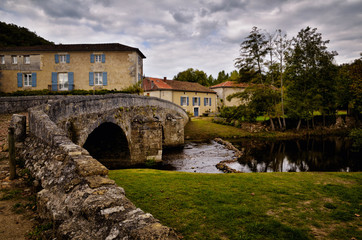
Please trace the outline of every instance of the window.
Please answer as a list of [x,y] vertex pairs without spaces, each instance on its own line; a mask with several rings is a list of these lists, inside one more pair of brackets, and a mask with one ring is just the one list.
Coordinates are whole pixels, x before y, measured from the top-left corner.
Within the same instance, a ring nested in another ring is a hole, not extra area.
[[95,56],[94,54],[95,60],[96,64],[98,61],[98,63],[102,62],[102,55],[100,54],[96,54]]
[[30,56],[28,55],[24,55],[24,64],[30,64]]
[[32,85],[32,75],[31,73],[29,74],[23,74],[24,87],[31,87]]
[[90,62],[93,63],[105,63],[105,54],[91,54],[90,57]]
[[181,98],[180,102],[181,106],[188,106],[188,97],[184,97],[182,95]]
[[103,73],[101,72],[95,72],[94,75],[94,81],[95,85],[103,85],[103,75],[102,77]]
[[59,62],[62,63],[66,63],[66,55],[59,55]]
[[204,106],[211,106],[211,98],[204,98]]
[[0,64],[5,64],[5,56],[4,55],[0,55]]
[[17,64],[17,56],[15,55],[13,55],[11,56],[12,60],[12,64]]
[[68,73],[58,73],[58,78],[59,90],[63,91],[65,90],[69,90]]
[[193,97],[193,106],[200,106],[200,97]]

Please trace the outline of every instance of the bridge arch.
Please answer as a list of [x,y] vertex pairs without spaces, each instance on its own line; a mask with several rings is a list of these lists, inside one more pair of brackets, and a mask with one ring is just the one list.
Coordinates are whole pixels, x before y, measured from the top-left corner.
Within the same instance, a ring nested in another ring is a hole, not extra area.
[[131,160],[129,142],[127,138],[126,134],[120,126],[112,122],[104,122],[92,131],[88,136],[83,146],[90,154],[90,155],[96,159],[104,165],[109,169],[121,168],[129,165]]

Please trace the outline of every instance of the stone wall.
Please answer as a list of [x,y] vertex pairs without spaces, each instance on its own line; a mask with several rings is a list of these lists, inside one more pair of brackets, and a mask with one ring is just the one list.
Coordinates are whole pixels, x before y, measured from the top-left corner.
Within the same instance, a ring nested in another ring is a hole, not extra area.
[[30,96],[8,97],[1,97],[0,100],[0,114],[9,113],[24,112],[28,110],[29,108],[41,105],[50,102],[48,101],[63,99],[61,98],[65,98],[68,96],[57,95],[53,95],[55,96]]
[[[65,130],[60,127],[64,120],[80,113],[91,113],[96,114],[97,111],[114,109],[120,105],[129,106],[141,106],[147,104],[156,108],[163,108],[172,110],[179,113],[179,117],[183,119],[185,125],[187,121],[183,110],[166,101],[145,97],[118,94],[116,95],[76,97],[68,97],[62,100],[49,103],[29,110],[29,134],[18,151],[19,156],[25,160],[26,166],[32,173],[42,190],[38,194],[38,210],[41,217],[53,222],[55,231],[53,238],[62,239],[178,239],[176,233],[171,229],[163,225],[149,213],[144,213],[141,209],[137,208],[125,196],[124,190],[107,177],[108,169],[90,155],[88,151],[77,145],[69,139]],[[134,124],[142,125],[142,121]],[[157,123],[153,122],[155,128]],[[172,122],[172,118],[167,120]]]

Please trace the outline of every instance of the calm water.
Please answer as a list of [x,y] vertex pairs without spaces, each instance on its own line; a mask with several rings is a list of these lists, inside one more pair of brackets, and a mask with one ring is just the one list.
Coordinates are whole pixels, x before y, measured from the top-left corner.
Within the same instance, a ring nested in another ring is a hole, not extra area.
[[[294,140],[266,141],[247,140],[240,140],[233,142],[236,147],[244,152],[244,156],[236,162],[228,164],[230,167],[243,172],[291,172],[314,171],[342,171],[349,172],[362,170],[362,151],[357,152],[352,147],[352,143],[346,139],[338,137],[325,137],[323,138],[314,138]],[[219,161],[233,159],[233,152],[221,145],[212,141],[209,143],[187,143],[183,150],[164,152],[164,165],[162,169],[191,172],[217,173],[221,173],[215,166]]]

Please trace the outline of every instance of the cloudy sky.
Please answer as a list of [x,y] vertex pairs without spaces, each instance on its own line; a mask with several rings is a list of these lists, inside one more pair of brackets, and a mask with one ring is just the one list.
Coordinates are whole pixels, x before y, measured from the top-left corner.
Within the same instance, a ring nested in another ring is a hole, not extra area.
[[318,29],[324,40],[330,39],[328,50],[335,50],[340,54],[335,58],[338,64],[350,62],[358,57],[362,49],[362,0],[156,0],[0,0],[0,21],[11,23],[27,28],[48,40],[58,43],[68,44],[77,43],[111,43],[116,42],[130,46],[139,48],[147,57],[144,62],[144,71],[146,76],[171,78],[179,72],[191,68],[202,70],[216,77],[219,71],[224,70],[230,72],[235,69],[234,60],[238,55],[241,42],[250,32],[254,25],[271,33],[277,29],[281,29],[287,33],[290,38],[294,36],[303,28],[308,26]]

